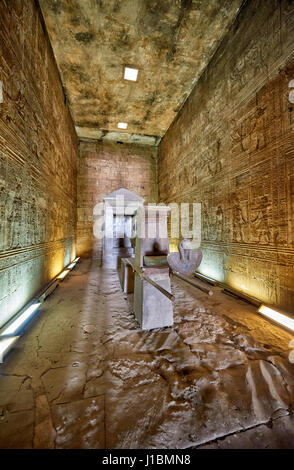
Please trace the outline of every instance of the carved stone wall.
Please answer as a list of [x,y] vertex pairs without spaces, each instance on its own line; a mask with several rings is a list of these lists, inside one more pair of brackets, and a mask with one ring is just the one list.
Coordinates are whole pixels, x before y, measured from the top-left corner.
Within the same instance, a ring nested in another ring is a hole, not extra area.
[[265,302],[293,310],[294,302],[294,105],[289,102],[289,82],[294,79],[294,2],[287,0],[249,0],[171,127],[160,144],[158,168],[159,176],[159,200],[165,202],[202,202],[202,244],[204,259],[200,269],[202,273],[224,282]]
[[96,204],[103,201],[103,197],[121,188],[125,188],[144,198],[148,202],[157,202],[157,147],[143,146],[131,144],[123,144],[93,141],[85,141],[81,140],[79,146],[78,194],[77,251],[79,255],[91,252],[97,248],[99,253],[102,241],[93,237],[93,209]]
[[34,1],[2,0],[0,4],[0,79],[3,84],[3,101],[0,105],[0,327],[16,312],[48,281],[57,274],[75,255],[76,191],[77,156],[78,148],[76,135],[68,109],[66,105],[58,72],[48,39],[43,27],[41,15]]

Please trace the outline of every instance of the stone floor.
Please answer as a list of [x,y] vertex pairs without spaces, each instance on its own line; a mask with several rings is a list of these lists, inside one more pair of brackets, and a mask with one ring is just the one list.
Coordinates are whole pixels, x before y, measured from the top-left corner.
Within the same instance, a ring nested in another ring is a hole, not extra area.
[[132,312],[132,296],[125,298],[121,290],[116,270],[100,266],[96,259],[84,259],[43,305],[40,312],[0,368],[0,448],[286,448],[294,448],[294,420],[293,415],[294,383],[294,366],[288,360],[288,344],[292,336],[258,316],[254,307],[217,291],[210,297],[181,281],[173,279],[172,290],[176,298],[174,309],[175,327],[145,332],[139,330]]

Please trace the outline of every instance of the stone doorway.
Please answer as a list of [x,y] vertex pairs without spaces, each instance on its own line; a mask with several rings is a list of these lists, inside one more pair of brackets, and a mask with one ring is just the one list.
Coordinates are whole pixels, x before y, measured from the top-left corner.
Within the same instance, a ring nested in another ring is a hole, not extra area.
[[133,241],[136,231],[134,215],[138,207],[144,205],[144,199],[128,190],[124,188],[120,188],[107,196],[103,197],[104,203],[104,228],[103,251],[103,264],[112,267],[120,267],[120,259],[123,257],[132,256],[134,252]]

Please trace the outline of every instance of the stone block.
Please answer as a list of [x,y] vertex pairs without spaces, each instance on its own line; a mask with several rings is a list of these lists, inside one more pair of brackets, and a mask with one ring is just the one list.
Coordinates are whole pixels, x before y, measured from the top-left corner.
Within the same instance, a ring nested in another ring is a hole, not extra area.
[[[172,301],[170,300],[156,288],[143,279],[135,272],[135,292],[134,303],[135,315],[142,329],[146,330],[171,326],[173,325],[173,308]],[[158,284],[169,292],[171,292],[170,278],[168,269],[152,270],[152,273],[148,273],[148,268],[144,272],[150,279]]]

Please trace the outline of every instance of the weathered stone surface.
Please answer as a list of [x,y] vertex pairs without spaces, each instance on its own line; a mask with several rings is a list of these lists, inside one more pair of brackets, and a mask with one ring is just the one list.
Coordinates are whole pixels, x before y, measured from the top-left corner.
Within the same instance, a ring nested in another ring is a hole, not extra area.
[[[236,15],[243,0],[211,0],[207,1],[191,0],[133,0],[115,1],[41,0],[40,2],[57,61],[70,103],[71,112],[76,125],[81,128],[85,127],[87,132],[104,131],[103,135],[116,130],[119,121],[128,122],[127,133],[154,136],[163,136],[205,67],[211,58]],[[139,67],[138,83],[126,82],[123,78],[124,65]]]
[[46,395],[41,395],[36,398],[35,409],[35,419],[34,436],[33,447],[37,449],[49,449],[54,448],[55,444],[56,432],[52,422],[51,411]]
[[77,253],[80,255],[91,251],[102,242],[93,238],[93,210],[96,204],[103,201],[103,197],[121,188],[125,188],[146,199],[146,203],[157,201],[157,147],[123,144],[80,141],[79,148],[78,191],[77,230]]
[[4,419],[0,421],[0,449],[15,449],[19,448],[24,449],[29,449],[33,447],[34,418],[34,413],[33,409],[28,411],[23,411],[15,413],[7,413],[4,418]]
[[29,376],[15,375],[10,376],[6,377],[5,384],[2,384],[0,391],[0,400],[1,406],[5,412],[13,413],[23,411],[27,411],[32,409],[34,404],[33,393],[31,387],[31,380]]
[[[230,297],[215,289],[214,297],[210,297],[178,279],[173,279],[171,288],[174,295],[174,326],[150,331],[140,331],[133,312],[133,295],[125,301],[116,270],[100,267],[91,259],[84,259],[42,306],[38,319],[20,340],[17,347],[0,367],[0,448],[183,448],[208,445],[212,447],[292,448],[294,440],[293,414],[294,394],[294,366],[288,359],[291,335],[257,315],[255,307]],[[97,327],[90,334],[85,332],[83,327],[90,325]]]
[[137,144],[144,145],[157,146],[160,141],[160,137],[156,136],[149,136],[141,134],[131,134],[127,132],[106,132],[95,128],[91,128],[81,127],[76,126],[75,128],[78,136],[81,139],[87,139],[103,141],[110,141],[127,143],[132,144],[132,143]]
[[159,200],[165,202],[202,202],[202,245],[204,256],[200,269],[202,273],[231,285],[265,302],[287,308],[293,313],[294,299],[294,201],[293,197],[294,179],[294,149],[293,106],[289,100],[289,83],[294,77],[293,35],[294,25],[294,4],[286,0],[267,2],[254,0],[247,3],[176,119],[160,144],[159,157]]
[[293,416],[284,416],[276,419],[266,425],[260,425],[248,430],[241,431],[225,438],[203,446],[199,446],[198,448],[207,449],[286,449],[294,449],[294,444],[293,437],[291,434],[294,424],[294,420]]
[[[77,401],[83,397],[83,389],[86,378],[86,364],[73,362],[69,367],[58,367],[48,370],[42,377],[42,381],[47,391],[49,401],[54,404],[67,403],[71,401]],[[64,380],[65,375],[67,379],[65,384]]]
[[68,109],[64,101],[63,91],[55,61],[42,21],[42,16],[33,0],[23,2],[2,0],[0,4],[0,78],[3,83],[3,103],[0,103],[0,326],[28,301],[35,292],[63,268],[75,254],[76,197],[77,143],[76,135]]
[[52,410],[53,417],[57,432],[56,441],[56,448],[75,449],[84,448],[101,449],[105,448],[104,421],[104,397],[96,397],[54,406]]

